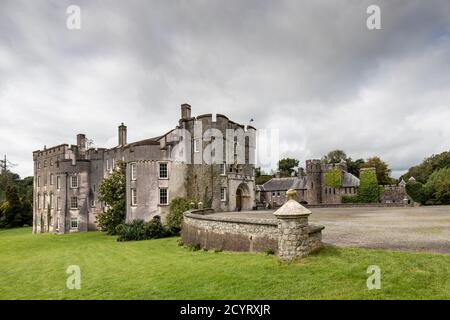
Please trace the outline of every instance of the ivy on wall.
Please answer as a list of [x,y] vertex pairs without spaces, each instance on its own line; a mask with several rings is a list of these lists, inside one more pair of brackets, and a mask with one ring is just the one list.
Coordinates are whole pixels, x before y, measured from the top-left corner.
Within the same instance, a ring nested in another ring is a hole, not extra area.
[[325,185],[328,187],[337,188],[341,188],[342,186],[342,174],[340,170],[338,169],[334,169],[325,173]]
[[375,170],[362,170],[360,173],[360,185],[358,190],[358,194],[354,196],[345,196],[345,195],[341,197],[342,203],[378,203],[381,195],[385,192],[383,186],[378,185],[378,182]]

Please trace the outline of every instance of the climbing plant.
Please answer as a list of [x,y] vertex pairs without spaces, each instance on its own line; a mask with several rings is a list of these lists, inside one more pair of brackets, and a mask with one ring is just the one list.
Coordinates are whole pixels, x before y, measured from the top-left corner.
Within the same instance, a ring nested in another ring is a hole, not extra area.
[[342,186],[342,172],[338,169],[333,169],[325,173],[325,182],[326,186],[334,188],[341,188]]

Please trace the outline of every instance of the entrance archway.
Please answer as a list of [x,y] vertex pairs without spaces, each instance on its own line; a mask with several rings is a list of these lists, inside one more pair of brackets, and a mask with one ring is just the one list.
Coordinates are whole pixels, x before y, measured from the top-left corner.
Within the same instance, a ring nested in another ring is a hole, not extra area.
[[236,190],[236,206],[235,210],[238,211],[246,210],[250,210],[252,206],[251,201],[250,191],[248,186],[244,183],[241,183]]

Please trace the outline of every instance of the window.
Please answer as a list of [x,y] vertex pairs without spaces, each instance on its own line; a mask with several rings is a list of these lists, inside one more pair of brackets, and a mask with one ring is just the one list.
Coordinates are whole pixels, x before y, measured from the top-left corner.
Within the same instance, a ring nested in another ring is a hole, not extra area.
[[194,152],[196,153],[200,152],[200,139],[195,139],[194,142]]
[[168,203],[168,192],[167,188],[160,188],[159,191],[159,204],[162,205],[167,205]]
[[136,163],[131,163],[131,180],[134,181],[136,180]]
[[60,211],[61,209],[61,198],[59,197],[57,197],[57,210]]
[[78,188],[78,176],[74,176],[76,175],[70,177],[72,178],[70,179],[71,183],[71,188]]
[[54,198],[53,194],[50,194],[50,198],[49,196],[50,202],[50,208],[53,209],[54,209],[54,203],[53,198]]
[[54,164],[54,162],[52,158],[50,161],[50,166],[53,166]]
[[109,160],[108,158],[106,161],[106,170],[109,171],[110,171]]
[[44,160],[44,167],[47,167],[47,160]]
[[223,164],[220,164],[220,173],[221,175],[225,175],[226,173],[226,168],[225,163],[221,163]]
[[272,192],[272,197],[275,197],[276,193],[274,192]]
[[37,186],[40,187],[41,185],[41,178],[39,175],[37,181]]
[[39,162],[37,162],[37,168],[40,169],[41,169],[41,163]]
[[70,206],[71,209],[78,209],[78,201],[77,197],[71,197]]
[[137,204],[137,193],[135,188],[132,188],[131,191],[131,206],[136,206]]
[[76,218],[71,218],[70,223],[71,230],[72,229],[78,229],[78,219]]
[[37,206],[40,211],[41,207],[41,198],[40,200],[41,196],[39,195],[37,195]]
[[44,177],[44,186],[48,185],[47,184],[47,174],[45,174]]
[[168,164],[166,163],[159,163],[159,178],[162,179],[167,179],[168,177]]
[[277,192],[277,197],[280,197],[280,192]]
[[54,174],[50,174],[50,185],[53,185],[54,183]]
[[95,207],[95,199],[91,199],[90,201],[90,205],[91,207]]
[[56,231],[59,231],[60,227],[60,219],[61,218],[57,217],[56,224]]
[[222,187],[221,190],[221,201],[226,201],[226,188]]
[[57,176],[56,182],[56,186],[58,190],[61,188],[61,181],[60,176]]
[[112,169],[115,169],[115,158],[113,158],[112,161]]

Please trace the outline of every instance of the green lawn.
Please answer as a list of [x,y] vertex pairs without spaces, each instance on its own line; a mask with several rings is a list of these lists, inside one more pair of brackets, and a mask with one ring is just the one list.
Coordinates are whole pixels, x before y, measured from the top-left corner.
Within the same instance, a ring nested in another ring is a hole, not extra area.
[[[279,263],[276,257],[262,254],[194,251],[176,245],[178,238],[173,238],[135,242],[117,242],[114,237],[95,232],[64,235],[31,235],[31,228],[0,231],[0,299],[223,299],[420,299],[424,298],[441,299],[450,299],[450,255],[393,252],[379,250],[326,248],[319,253],[293,264]],[[379,265],[382,273],[382,289],[369,291],[366,286],[366,270],[369,265]],[[66,270],[69,265],[79,265],[81,269],[81,290],[66,289]]]

